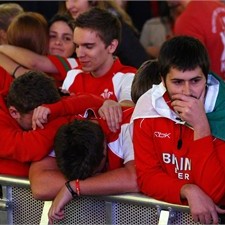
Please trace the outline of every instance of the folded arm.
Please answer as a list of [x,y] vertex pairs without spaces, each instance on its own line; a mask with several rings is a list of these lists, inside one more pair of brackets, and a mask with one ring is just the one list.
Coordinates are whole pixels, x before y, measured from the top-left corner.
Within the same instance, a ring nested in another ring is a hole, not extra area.
[[38,54],[27,49],[10,45],[1,45],[0,48],[0,52],[13,60],[17,63],[29,69],[33,69],[42,71],[48,73],[57,73],[58,71],[54,64],[49,60],[47,56],[41,55]]
[[[99,195],[120,194],[132,192],[138,192],[139,190],[137,186],[136,178],[136,174],[135,170],[134,161],[130,161],[124,165],[125,167],[110,171],[88,178],[80,181],[80,195]],[[64,185],[54,200],[50,209],[49,212],[50,224],[54,219],[58,220],[64,218],[64,208],[67,203],[72,200],[72,196],[65,185]],[[71,181],[70,184],[71,188],[76,192],[75,181]]]
[[22,66],[20,67],[15,71],[15,70],[18,66],[18,63],[14,61],[9,57],[1,53],[0,54],[0,66],[2,66],[9,74],[14,76],[17,77],[23,74],[28,71],[28,69]]

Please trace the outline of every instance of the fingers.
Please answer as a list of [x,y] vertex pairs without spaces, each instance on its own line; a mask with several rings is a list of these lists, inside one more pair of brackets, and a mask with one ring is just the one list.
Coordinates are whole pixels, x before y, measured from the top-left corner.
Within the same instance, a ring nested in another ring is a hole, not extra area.
[[99,116],[103,119],[106,120],[106,117],[102,108],[101,107],[98,111]]
[[213,211],[211,214],[212,218],[211,216],[212,220],[211,218],[211,223],[216,224],[220,223],[219,222],[219,220],[217,212]]
[[209,213],[197,215],[192,215],[193,219],[196,223],[199,222],[202,224],[218,224],[218,216],[216,212],[212,212],[211,214]]
[[120,123],[122,120],[122,112],[121,108],[116,107],[114,108],[109,108],[108,115],[107,119],[106,119],[108,126],[111,131],[116,132],[119,128],[120,130]]
[[32,120],[32,126],[33,130],[36,130],[37,126],[38,127],[42,129],[45,127],[42,125],[48,122],[48,115],[50,114],[50,110],[47,108],[42,106],[38,106],[40,107],[35,108],[33,113]]
[[38,127],[42,129],[45,127],[41,124],[44,123],[38,120],[32,120],[32,126],[33,130],[36,130],[37,126]]
[[53,224],[55,220],[56,221],[61,220],[64,218],[64,210],[58,212],[54,212],[50,210],[48,214],[49,218],[49,224]]
[[200,222],[202,224],[218,224],[219,220],[218,213],[220,213],[221,215],[221,213],[225,214],[225,210],[222,209],[217,206],[214,206],[216,207],[212,209],[198,214],[199,213],[193,214],[192,213],[193,220],[196,222]]
[[222,209],[217,206],[216,205],[216,209],[217,213],[221,214],[225,214],[225,209]]
[[120,124],[122,120],[122,110],[121,106],[117,103],[112,103],[114,104],[106,105],[105,106],[100,108],[98,112],[101,118],[105,120],[106,120],[107,124],[109,128],[112,132],[116,132],[119,128],[120,130]]

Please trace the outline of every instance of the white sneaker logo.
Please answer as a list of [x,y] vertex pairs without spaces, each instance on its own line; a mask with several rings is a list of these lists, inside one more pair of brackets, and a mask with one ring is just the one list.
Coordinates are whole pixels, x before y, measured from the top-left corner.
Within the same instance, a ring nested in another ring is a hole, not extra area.
[[155,137],[162,138],[169,138],[170,140],[170,134],[172,133],[162,133],[158,131],[154,132]]

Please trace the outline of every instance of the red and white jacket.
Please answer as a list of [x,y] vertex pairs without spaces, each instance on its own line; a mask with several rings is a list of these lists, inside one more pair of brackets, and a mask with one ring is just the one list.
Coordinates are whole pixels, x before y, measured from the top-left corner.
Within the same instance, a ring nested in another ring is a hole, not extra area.
[[[179,120],[178,116],[170,107],[165,96],[166,90],[162,83],[156,85],[142,96],[137,103],[132,117],[133,135],[133,140],[135,156],[135,161],[139,187],[143,193],[159,200],[178,204],[182,204],[180,197],[180,193],[181,187],[185,184],[196,184],[213,199],[216,204],[225,204],[225,142],[212,136],[208,136],[194,141],[192,128],[185,125],[183,121]],[[205,111],[210,112],[214,107],[219,89],[219,84],[216,79],[209,75],[210,80],[205,102]],[[178,140],[182,139],[183,146],[178,149]]]
[[119,58],[116,58],[110,70],[104,75],[100,77],[96,77],[92,76],[90,72],[83,72],[81,68],[79,67],[73,69],[68,72],[66,78],[63,83],[62,88],[63,90],[67,90],[71,93],[91,93],[100,96],[104,99],[111,99],[120,102],[124,100],[131,100],[131,87],[132,83],[136,70],[136,68],[128,66],[121,65]]

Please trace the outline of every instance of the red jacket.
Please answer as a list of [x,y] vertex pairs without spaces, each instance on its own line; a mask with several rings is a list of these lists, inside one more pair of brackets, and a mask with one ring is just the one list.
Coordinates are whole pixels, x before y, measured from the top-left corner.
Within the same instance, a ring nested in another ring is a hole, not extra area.
[[58,73],[54,74],[49,74],[47,75],[51,76],[55,79],[57,87],[61,87],[64,79],[65,79],[67,72],[72,69],[78,66],[78,61],[74,58],[65,58],[60,56],[52,55],[47,55],[48,59],[53,63],[58,70]]
[[83,72],[81,67],[78,67],[69,71],[63,83],[62,89],[69,90],[70,93],[91,93],[101,97],[105,99],[110,99],[119,102],[125,100],[131,100],[131,87],[132,83],[136,70],[135,68],[129,66],[125,66],[121,64],[120,59],[116,58],[112,66],[107,73],[99,77],[95,77],[89,72]]

